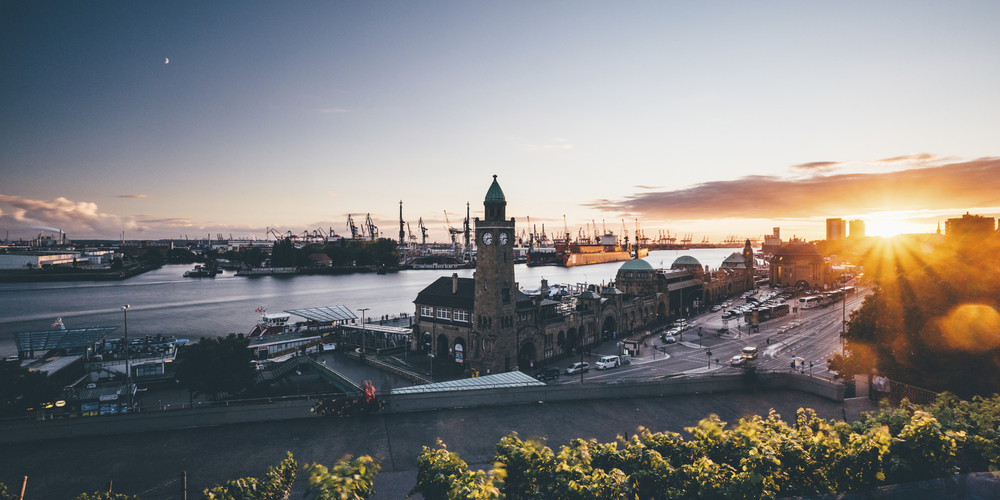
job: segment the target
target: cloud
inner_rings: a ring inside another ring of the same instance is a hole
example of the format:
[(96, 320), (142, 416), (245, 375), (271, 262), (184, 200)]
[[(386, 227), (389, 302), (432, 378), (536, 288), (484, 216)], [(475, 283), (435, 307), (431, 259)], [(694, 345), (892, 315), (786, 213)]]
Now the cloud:
[(639, 185), (635, 185), (634, 188), (641, 189), (657, 189), (660, 187), (658, 186), (653, 186)]
[(948, 159), (950, 157), (939, 156), (928, 153), (921, 153), (919, 154), (913, 154), (878, 160), (874, 161), (875, 164), (921, 164), (934, 162)]
[(144, 228), (133, 218), (124, 218), (109, 214), (100, 213), (96, 204), (91, 202), (76, 202), (60, 197), (50, 201), (34, 200), (16, 196), (0, 195), (0, 202), (13, 208), (13, 215), (3, 215), (0, 224), (24, 228), (40, 224), (55, 227), (67, 232), (108, 235), (116, 234), (123, 230), (140, 230)]
[(119, 195), (115, 197), (122, 198), (149, 198), (149, 196), (144, 194), (132, 194), (128, 195)]
[(837, 169), (841, 167), (844, 164), (840, 162), (824, 161), (818, 161), (812, 162), (790, 166), (791, 170), (810, 172), (825, 172)]
[(333, 114), (348, 113), (351, 111), (346, 109), (340, 108), (322, 108), (317, 110), (321, 113), (328, 114)]
[(1000, 206), (1000, 158), (984, 158), (965, 162), (879, 173), (855, 173), (793, 179), (770, 176), (750, 176), (735, 180), (707, 182), (683, 189), (634, 194), (618, 200), (597, 200), (584, 205), (604, 211), (638, 213), (646, 217), (664, 220), (686, 220), (766, 218), (770, 219), (823, 217), (886, 211), (921, 210), (945, 210)]

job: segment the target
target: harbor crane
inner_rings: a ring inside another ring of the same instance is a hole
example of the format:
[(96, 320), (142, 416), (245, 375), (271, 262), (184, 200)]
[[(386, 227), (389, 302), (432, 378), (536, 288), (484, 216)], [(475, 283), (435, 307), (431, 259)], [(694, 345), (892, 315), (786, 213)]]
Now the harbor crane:
[(464, 227), (463, 229), (454, 228), (450, 225), (450, 221), (448, 217), (447, 210), (444, 211), (446, 222), (445, 227), (449, 234), (451, 240), (452, 250), (457, 249), (458, 243), (457, 236), (465, 233)]
[(685, 234), (685, 238), (681, 239), (681, 243), (684, 245), (689, 245), (691, 242), (693, 238), (693, 234)]
[(359, 235), (359, 231), (353, 219), (351, 214), (349, 214), (347, 221), (348, 230), (350, 231), (352, 239), (358, 239)]
[(424, 224), (421, 216), (418, 220), (418, 228), (421, 234), (421, 239), (422, 237), (421, 244), (426, 247), (427, 241), (427, 234), (428, 230)]
[(379, 237), (378, 227), (374, 225), (369, 212), (366, 216), (365, 226), (367, 227), (369, 236), (373, 242)]

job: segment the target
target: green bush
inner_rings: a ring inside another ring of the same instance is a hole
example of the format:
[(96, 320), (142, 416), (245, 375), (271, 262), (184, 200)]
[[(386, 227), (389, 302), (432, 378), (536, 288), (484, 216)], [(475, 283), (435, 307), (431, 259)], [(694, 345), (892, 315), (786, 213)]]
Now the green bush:
[(503, 438), (497, 445), (492, 472), (470, 472), (466, 463), (439, 443), (438, 449), (424, 448), (418, 460), (418, 480), (412, 493), (421, 493), (427, 500), (498, 498), (521, 500), (540, 498), (581, 499), (692, 499), (696, 498), (751, 499), (814, 495), (869, 490), (879, 486), (951, 476), (960, 472), (998, 470), (998, 433), (1000, 429), (1000, 397), (962, 401), (946, 393), (935, 404), (922, 407), (903, 402), (901, 406), (867, 414), (853, 424), (818, 418), (812, 410), (799, 409), (793, 423), (783, 421), (777, 413), (742, 419), (731, 429), (714, 414), (687, 430), (692, 436), (687, 440), (677, 433), (653, 433), (641, 427), (635, 436), (609, 443), (578, 439), (554, 452), (540, 440), (521, 440), (516, 433)]
[(359, 500), (367, 498), (374, 494), (373, 480), (375, 475), (379, 472), (380, 467), (370, 456), (363, 456), (353, 460), (349, 455), (341, 459), (330, 470), (319, 464), (313, 463), (306, 468), (309, 474), (306, 497), (316, 500)]
[(276, 467), (269, 467), (265, 477), (261, 479), (251, 477), (232, 480), (223, 485), (219, 485), (213, 488), (204, 490), (202, 498), (206, 500), (288, 500), (297, 473), (297, 464), (289, 451), (284, 460)]

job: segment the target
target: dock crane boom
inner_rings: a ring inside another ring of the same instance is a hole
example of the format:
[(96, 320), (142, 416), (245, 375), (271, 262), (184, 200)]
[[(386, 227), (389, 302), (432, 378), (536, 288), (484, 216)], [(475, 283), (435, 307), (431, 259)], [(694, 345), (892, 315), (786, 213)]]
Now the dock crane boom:
[(418, 228), (421, 233), (422, 245), (426, 245), (427, 241), (427, 234), (428, 230), (424, 224), (421, 216), (418, 220)]
[(367, 227), (369, 236), (370, 236), (372, 241), (378, 240), (378, 228), (374, 225), (369, 212), (366, 216), (365, 226)]

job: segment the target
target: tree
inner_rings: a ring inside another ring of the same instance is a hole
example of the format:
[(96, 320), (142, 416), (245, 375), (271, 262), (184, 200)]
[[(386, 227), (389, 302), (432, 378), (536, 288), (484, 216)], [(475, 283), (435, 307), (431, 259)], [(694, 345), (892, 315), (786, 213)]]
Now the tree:
[(329, 470), (322, 465), (314, 463), (307, 466), (308, 477), (308, 486), (305, 492), (306, 497), (315, 500), (359, 500), (367, 498), (375, 494), (373, 484), (374, 476), (378, 474), (380, 467), (370, 456), (363, 456), (352, 460), (349, 454), (340, 460)]
[(297, 259), (298, 250), (294, 246), (290, 238), (285, 238), (275, 242), (272, 249), (271, 262), (273, 267), (292, 267), (296, 265), (298, 258)]
[(62, 386), (42, 372), (34, 371), (21, 367), (19, 361), (0, 361), (0, 416), (12, 416), (19, 415), (29, 408), (36, 408), (45, 403), (54, 402), (61, 392)]
[(203, 500), (288, 500), (290, 496), (292, 487), (297, 473), (297, 464), (293, 458), (292, 454), (288, 452), (285, 459), (277, 466), (269, 467), (264, 477), (260, 479), (252, 477), (231, 480), (224, 484), (203, 491)]
[(253, 386), (255, 378), (255, 370), (251, 364), (252, 354), (248, 347), (250, 342), (248, 338), (240, 338), (234, 333), (222, 338), (201, 338), (199, 342), (187, 348), (183, 358), (176, 369), (175, 376), (180, 385), (196, 396), (202, 394), (218, 397), (222, 392), (236, 394)]
[(242, 255), (242, 261), (246, 264), (252, 267), (260, 267), (267, 257), (265, 253), (260, 249), (255, 247), (245, 251)]
[(141, 260), (149, 265), (160, 266), (164, 264), (165, 260), (163, 253), (159, 249), (153, 248), (149, 248), (146, 252), (142, 257)]
[(123, 268), (124, 264), (122, 259), (118, 257), (115, 257), (112, 261), (112, 263), (110, 267), (111, 270), (119, 270)]

